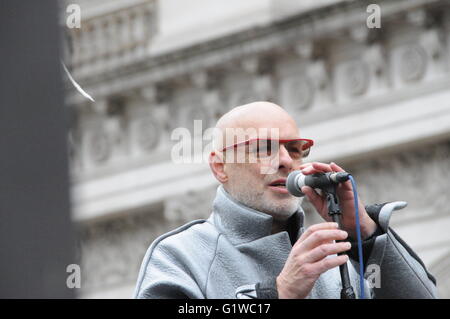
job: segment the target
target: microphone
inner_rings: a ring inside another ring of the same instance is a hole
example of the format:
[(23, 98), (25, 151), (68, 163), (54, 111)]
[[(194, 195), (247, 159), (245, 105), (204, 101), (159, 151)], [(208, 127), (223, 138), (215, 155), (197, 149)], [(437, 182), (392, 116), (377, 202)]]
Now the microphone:
[(325, 187), (347, 181), (351, 174), (344, 172), (336, 172), (318, 173), (310, 175), (305, 175), (301, 173), (302, 172), (298, 170), (290, 173), (287, 178), (286, 185), (288, 192), (294, 196), (299, 197), (303, 197), (305, 194), (300, 190), (304, 186), (309, 186), (313, 188), (317, 188), (321, 189)]

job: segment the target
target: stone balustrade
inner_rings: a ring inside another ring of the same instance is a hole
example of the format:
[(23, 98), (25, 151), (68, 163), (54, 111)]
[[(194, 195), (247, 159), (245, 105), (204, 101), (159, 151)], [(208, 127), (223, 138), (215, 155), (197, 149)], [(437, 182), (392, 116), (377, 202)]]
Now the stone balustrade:
[(122, 6), (113, 10), (106, 10), (97, 15), (81, 14), (81, 28), (75, 28), (67, 29), (67, 63), (76, 78), (82, 79), (90, 76), (94, 76), (104, 71), (121, 67), (144, 57), (147, 51), (156, 27), (155, 21), (156, 5), (155, 0), (142, 0), (138, 1), (131, 1), (131, 5)]

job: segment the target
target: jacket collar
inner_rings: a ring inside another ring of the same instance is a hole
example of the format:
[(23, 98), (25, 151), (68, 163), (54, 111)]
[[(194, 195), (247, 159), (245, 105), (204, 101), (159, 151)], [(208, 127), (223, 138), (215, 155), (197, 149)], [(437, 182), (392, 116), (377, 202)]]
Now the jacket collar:
[[(272, 235), (271, 233), (273, 218), (271, 215), (264, 213), (248, 207), (239, 202), (229, 195), (224, 189), (221, 184), (218, 188), (216, 197), (213, 203), (213, 213), (210, 220), (218, 229), (222, 233), (228, 238), (233, 245), (237, 245), (254, 241), (263, 237), (278, 235), (276, 234)], [(288, 224), (288, 232), (285, 231), (289, 236), (291, 244), (295, 242), (301, 234), (303, 230), (304, 213), (300, 207), (289, 219)]]

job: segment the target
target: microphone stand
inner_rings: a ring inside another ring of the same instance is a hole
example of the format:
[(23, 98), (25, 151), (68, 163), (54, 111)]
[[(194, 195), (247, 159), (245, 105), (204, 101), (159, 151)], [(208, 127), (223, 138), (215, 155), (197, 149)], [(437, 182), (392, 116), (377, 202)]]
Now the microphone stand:
[[(341, 212), (338, 200), (336, 193), (336, 184), (321, 188), (326, 193), (326, 197), (328, 209), (328, 213), (332, 218), (333, 222), (337, 223), (340, 229), (342, 229), (341, 224)], [(347, 263), (343, 263), (345, 264), (339, 266), (342, 284), (341, 299), (356, 299), (356, 297), (353, 288), (350, 283), (349, 273), (348, 270)], [(340, 253), (337, 255), (342, 255), (345, 253)]]

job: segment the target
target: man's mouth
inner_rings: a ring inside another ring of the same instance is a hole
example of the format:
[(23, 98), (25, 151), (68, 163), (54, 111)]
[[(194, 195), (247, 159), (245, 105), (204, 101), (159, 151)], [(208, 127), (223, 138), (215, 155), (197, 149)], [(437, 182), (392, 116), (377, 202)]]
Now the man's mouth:
[(286, 188), (286, 179), (284, 178), (282, 179), (278, 179), (274, 181), (269, 184), (269, 188), (276, 192), (280, 193), (287, 194), (288, 192)]

